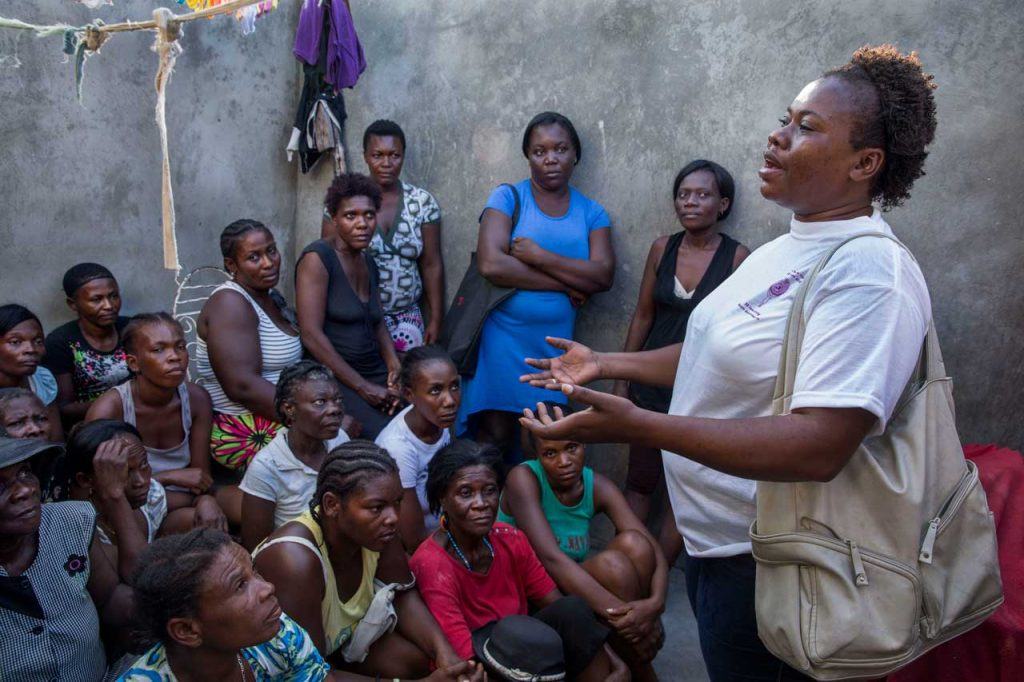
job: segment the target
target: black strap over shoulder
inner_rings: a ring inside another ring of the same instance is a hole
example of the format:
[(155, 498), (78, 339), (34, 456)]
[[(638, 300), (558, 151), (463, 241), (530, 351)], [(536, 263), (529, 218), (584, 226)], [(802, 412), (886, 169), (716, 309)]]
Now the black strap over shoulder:
[(514, 200), (514, 204), (513, 213), (511, 218), (512, 228), (514, 229), (518, 222), (521, 209), (521, 202), (519, 193), (516, 187), (509, 183), (502, 183), (501, 186), (508, 187), (513, 194)]

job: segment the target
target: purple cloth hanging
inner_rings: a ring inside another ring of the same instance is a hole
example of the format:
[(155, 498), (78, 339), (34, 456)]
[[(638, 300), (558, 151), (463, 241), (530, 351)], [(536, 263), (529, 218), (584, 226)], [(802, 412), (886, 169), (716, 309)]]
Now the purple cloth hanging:
[(297, 58), (310, 65), (316, 65), (319, 57), (321, 34), (324, 27), (325, 4), (329, 4), (330, 14), (328, 18), (327, 55), (324, 80), (338, 89), (353, 87), (366, 67), (366, 61), (354, 27), (351, 14), (344, 0), (305, 0), (300, 15), (293, 52)]

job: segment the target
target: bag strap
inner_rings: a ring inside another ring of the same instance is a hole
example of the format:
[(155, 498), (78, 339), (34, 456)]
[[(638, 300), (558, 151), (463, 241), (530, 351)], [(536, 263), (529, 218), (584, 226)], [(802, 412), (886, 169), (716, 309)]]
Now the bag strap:
[[(846, 238), (828, 251), (807, 274), (796, 293), (787, 320), (773, 396), (773, 415), (788, 414), (794, 387), (798, 361), (805, 330), (804, 306), (810, 287), (821, 271), (838, 251), (849, 242), (862, 238), (870, 237), (887, 239), (898, 245), (916, 262), (913, 255), (905, 245), (893, 236), (880, 232), (868, 232)], [(922, 382), (946, 375), (933, 322), (930, 322), (922, 345), (917, 364), (897, 404), (896, 412)]]

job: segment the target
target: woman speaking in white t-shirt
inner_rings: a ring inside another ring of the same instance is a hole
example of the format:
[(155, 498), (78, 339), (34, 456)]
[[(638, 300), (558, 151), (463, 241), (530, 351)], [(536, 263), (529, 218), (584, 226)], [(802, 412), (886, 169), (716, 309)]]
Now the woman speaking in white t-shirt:
[[(936, 124), (932, 77), (924, 73), (915, 54), (903, 55), (890, 45), (858, 49), (850, 62), (804, 87), (769, 137), (760, 174), (762, 196), (794, 212), (789, 232), (759, 248), (692, 312), (684, 344), (640, 353), (598, 353), (566, 339), (549, 339), (566, 353), (552, 360), (526, 360), (539, 371), (522, 380), (558, 389), (592, 408), (547, 425), (526, 417), (521, 422), (540, 437), (595, 442), (629, 442), (662, 448), (668, 488), (677, 525), (685, 540), (687, 590), (698, 622), (703, 656), (712, 680), (806, 679), (771, 655), (757, 637), (754, 604), (754, 565), (747, 531), (755, 517), (755, 481), (829, 481), (843, 468), (864, 438), (882, 432), (915, 365), (932, 315), (928, 291), (918, 266), (904, 249), (887, 239), (858, 239), (841, 248), (812, 283), (803, 309), (806, 320), (790, 414), (772, 416), (772, 399), (786, 322), (798, 284), (826, 252), (848, 237), (865, 232), (892, 233), (873, 201), (885, 209), (901, 205), (920, 176)], [(627, 400), (582, 387), (599, 377), (674, 387), (668, 415), (642, 410)]]

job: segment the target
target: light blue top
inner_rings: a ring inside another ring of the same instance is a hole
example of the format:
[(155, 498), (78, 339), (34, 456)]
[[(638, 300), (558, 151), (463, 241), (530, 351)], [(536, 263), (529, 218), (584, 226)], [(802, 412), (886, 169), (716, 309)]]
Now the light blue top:
[[(482, 328), (476, 375), (465, 381), (456, 432), (461, 435), (465, 431), (467, 417), (482, 410), (497, 410), (519, 412), (525, 407), (534, 407), (537, 401), (567, 402), (563, 395), (520, 383), (518, 377), (529, 369), (522, 360), (526, 357), (540, 358), (556, 356), (559, 352), (545, 342), (545, 336), (573, 337), (576, 312), (565, 293), (550, 291), (534, 291), (520, 290), (489, 315)], [(611, 222), (604, 208), (575, 189), (570, 187), (569, 209), (562, 217), (546, 215), (535, 202), (528, 178), (516, 184), (521, 204), (519, 219), (510, 237), (529, 237), (541, 247), (565, 257), (584, 260), (590, 258), (589, 239), (591, 231), (611, 227)], [(499, 186), (491, 194), (486, 206), (511, 217), (514, 211), (514, 195), (508, 186)]]
[(34, 374), (29, 377), (29, 387), (46, 406), (52, 404), (56, 399), (58, 395), (58, 386), (55, 378), (51, 371), (40, 364), (37, 368)]
[[(325, 662), (307, 634), (294, 620), (282, 612), (279, 631), (272, 639), (264, 643), (241, 650), (241, 654), (254, 674), (257, 682), (319, 682), (328, 678), (329, 665)], [(136, 661), (134, 665), (118, 678), (118, 682), (173, 682), (177, 679), (170, 668), (163, 642), (156, 645)]]

